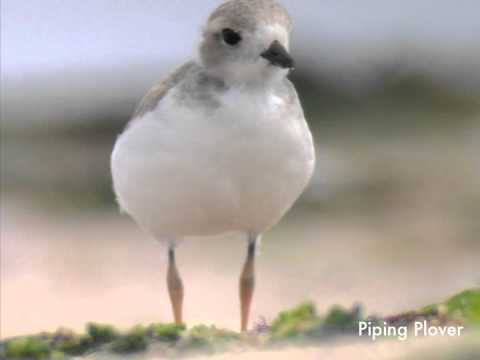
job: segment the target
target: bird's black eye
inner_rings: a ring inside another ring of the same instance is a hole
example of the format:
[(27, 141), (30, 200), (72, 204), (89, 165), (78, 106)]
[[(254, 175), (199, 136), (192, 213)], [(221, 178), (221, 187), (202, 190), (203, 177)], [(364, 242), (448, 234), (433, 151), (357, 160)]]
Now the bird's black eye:
[(222, 30), (222, 37), (225, 43), (231, 46), (237, 45), (242, 39), (242, 36), (241, 38), (240, 34), (229, 28), (226, 28)]

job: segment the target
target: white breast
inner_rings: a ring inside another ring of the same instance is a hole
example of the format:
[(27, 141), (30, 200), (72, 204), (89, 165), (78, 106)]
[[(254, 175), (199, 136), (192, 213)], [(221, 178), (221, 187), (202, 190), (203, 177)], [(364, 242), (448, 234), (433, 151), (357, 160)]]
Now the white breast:
[(190, 235), (206, 235), (238, 230), (261, 232), (277, 222), (302, 192), (310, 177), (314, 166), (314, 154), (311, 136), (305, 121), (298, 110), (290, 111), (282, 98), (265, 92), (252, 93), (240, 89), (228, 91), (220, 100), (221, 106), (215, 110), (188, 108), (179, 105), (175, 88), (164, 98), (156, 109), (137, 120), (119, 137), (112, 155), (112, 171), (115, 191), (121, 207), (133, 217), (139, 224), (158, 238), (177, 238)]

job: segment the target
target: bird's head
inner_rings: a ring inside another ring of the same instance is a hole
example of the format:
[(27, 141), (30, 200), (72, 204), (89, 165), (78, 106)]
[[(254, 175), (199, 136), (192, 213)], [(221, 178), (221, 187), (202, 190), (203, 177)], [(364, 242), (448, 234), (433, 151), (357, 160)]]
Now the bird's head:
[(230, 0), (219, 7), (211, 14), (204, 29), (203, 36), (199, 51), (200, 61), (209, 72), (224, 79), (228, 83), (264, 83), (283, 78), (294, 66), (294, 62), (289, 53), (289, 37), (291, 29), (291, 20), (286, 10), (274, 0)]

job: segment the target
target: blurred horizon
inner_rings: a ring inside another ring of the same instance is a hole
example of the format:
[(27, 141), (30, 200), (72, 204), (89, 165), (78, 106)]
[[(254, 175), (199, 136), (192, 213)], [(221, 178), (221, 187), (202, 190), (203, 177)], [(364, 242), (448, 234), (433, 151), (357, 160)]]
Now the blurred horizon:
[[(162, 79), (188, 59), (194, 57), (202, 26), (210, 11), (223, 2), (218, 0), (197, 1), (87, 1), (68, 3), (56, 0), (22, 2), (6, 0), (1, 3), (1, 70), (2, 126), (4, 131), (28, 127), (62, 126), (66, 118), (78, 124), (90, 119), (120, 119), (123, 124), (148, 88)], [(281, 0), (290, 12), (295, 23), (292, 41), (292, 52), (299, 66), (292, 80), (304, 79), (297, 83), (301, 96), (305, 78), (311, 83), (310, 88), (321, 88), (340, 99), (357, 94), (365, 95), (413, 78), (427, 86), (437, 86), (457, 97), (480, 98), (480, 48), (475, 34), (480, 33), (480, 23), (475, 15), (480, 11), (480, 2), (463, 0), (459, 2), (407, 1), (397, 4), (371, 0), (365, 2), (303, 1)], [(23, 105), (27, 102), (32, 105), (28, 108)]]
[[(221, 1), (157, 1), (145, 0), (140, 2), (103, 0), (68, 3), (56, 0), (19, 2), (8, 0), (1, 3), (1, 38), (2, 60), (1, 67), (2, 191), (28, 192), (47, 185), (54, 195), (81, 194), (90, 189), (90, 199), (99, 198), (112, 206), (113, 198), (110, 187), (109, 154), (115, 138), (122, 130), (140, 99), (153, 84), (161, 80), (194, 53), (202, 25), (208, 15)], [(480, 27), (475, 15), (480, 3), (466, 0), (458, 2), (408, 1), (397, 3), (369, 0), (365, 2), (307, 1), (286, 0), (282, 2), (290, 11), (295, 24), (291, 50), (299, 65), (290, 77), (297, 88), (309, 123), (322, 146), (331, 140), (349, 143), (366, 139), (387, 138), (391, 140), (426, 136), (447, 138), (450, 134), (467, 132), (477, 134), (480, 112), (480, 48), (474, 30)], [(58, 167), (59, 154), (77, 159), (66, 167)], [(38, 167), (35, 157), (43, 158), (43, 167)], [(332, 176), (318, 171), (320, 178)]]

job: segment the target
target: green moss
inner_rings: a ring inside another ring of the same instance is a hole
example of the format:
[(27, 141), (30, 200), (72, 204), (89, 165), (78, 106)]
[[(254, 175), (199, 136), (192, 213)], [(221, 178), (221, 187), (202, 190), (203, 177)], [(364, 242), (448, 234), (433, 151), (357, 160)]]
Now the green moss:
[(55, 350), (56, 350), (69, 355), (81, 355), (85, 353), (93, 347), (93, 343), (89, 337), (84, 335), (75, 335), (70, 338), (65, 338), (60, 340), (56, 342), (55, 346)]
[(313, 328), (319, 323), (320, 319), (316, 313), (315, 306), (310, 302), (306, 302), (290, 310), (281, 312), (272, 323), (271, 328), (271, 340), (277, 340), (300, 337)]
[(143, 326), (140, 326), (135, 327), (126, 334), (118, 337), (113, 341), (111, 345), (111, 349), (113, 352), (126, 354), (127, 353), (131, 353), (141, 351), (146, 349), (148, 345), (146, 330)]
[(192, 328), (184, 339), (181, 345), (184, 348), (204, 348), (209, 346), (210, 329), (205, 325), (197, 325)]
[(437, 304), (432, 304), (430, 305), (425, 306), (418, 312), (429, 314), (433, 314), (437, 313)]
[(152, 337), (158, 340), (165, 341), (176, 341), (180, 339), (180, 335), (186, 328), (184, 324), (166, 323), (168, 324), (160, 323), (150, 325), (148, 329), (151, 333)]
[(272, 330), (279, 326), (283, 323), (291, 321), (295, 321), (309, 319), (316, 316), (316, 310), (314, 304), (310, 302), (306, 302), (301, 304), (290, 310), (284, 311), (279, 313), (279, 314), (272, 324)]
[(451, 297), (442, 303), (429, 305), (422, 308), (419, 312), (434, 313), (447, 320), (455, 320), (469, 325), (480, 326), (480, 288), (475, 288), (473, 289), (469, 289), (459, 293)]
[(344, 308), (339, 306), (333, 306), (325, 318), (322, 325), (326, 330), (331, 331), (343, 333), (348, 332), (356, 331), (358, 328), (358, 323), (361, 318), (361, 310), (359, 306), (355, 306), (350, 310)]
[(296, 323), (311, 319), (316, 317), (316, 313), (315, 306), (310, 301), (305, 303), (301, 304), (294, 308), (293, 309), (281, 312), (273, 322), (271, 326), (271, 331), (276, 331), (282, 327), (286, 324)]
[(10, 340), (5, 344), (5, 354), (6, 358), (17, 359), (42, 359), (46, 358), (50, 356), (50, 349), (48, 344), (46, 340), (36, 336), (29, 336)]
[(336, 305), (329, 311), (325, 317), (317, 316), (313, 303), (304, 303), (291, 310), (282, 312), (273, 322), (271, 328), (270, 340), (275, 342), (281, 340), (293, 339), (312, 340), (327, 336), (340, 335), (352, 333), (356, 331), (358, 326), (358, 322), (361, 318), (360, 306), (356, 306), (349, 310)]
[(87, 334), (91, 339), (93, 343), (97, 345), (100, 344), (104, 344), (112, 341), (119, 336), (118, 332), (112, 326), (103, 324), (93, 323), (88, 323), (86, 329)]
[(466, 323), (471, 324), (480, 325), (480, 288), (464, 291), (450, 298), (446, 303), (448, 314), (451, 314), (453, 316), (460, 316)]

